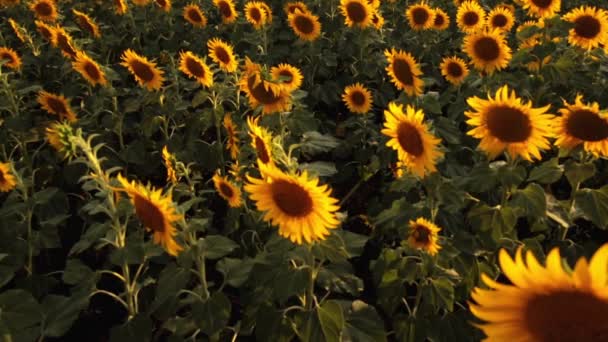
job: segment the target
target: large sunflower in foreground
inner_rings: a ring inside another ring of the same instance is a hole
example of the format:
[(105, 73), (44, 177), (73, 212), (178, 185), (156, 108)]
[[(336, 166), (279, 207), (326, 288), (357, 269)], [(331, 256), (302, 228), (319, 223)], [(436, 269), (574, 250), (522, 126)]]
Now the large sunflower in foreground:
[(514, 16), (511, 11), (503, 7), (496, 7), (488, 13), (487, 22), (488, 27), (492, 29), (497, 29), (504, 32), (510, 31), (513, 26), (515, 22)]
[(131, 74), (133, 75), (140, 86), (145, 88), (149, 91), (155, 90), (159, 90), (162, 86), (164, 79), (163, 75), (164, 73), (161, 69), (157, 68), (156, 63), (150, 61), (145, 57), (139, 55), (131, 49), (126, 49), (121, 58), (122, 62), (120, 64), (128, 69)]
[(119, 174), (117, 178), (130, 198), (135, 211), (136, 215), (143, 224), (145, 228), (153, 232), (153, 236), (154, 242), (162, 246), (170, 255), (175, 256), (184, 248), (175, 242), (176, 229), (173, 224), (184, 217), (177, 213), (173, 202), (171, 193), (163, 195), (161, 189), (155, 189), (141, 184), (134, 181), (129, 181)]
[(83, 76), (87, 82), (93, 86), (98, 84), (102, 86), (107, 86), (108, 82), (103, 71), (97, 62), (96, 62), (91, 58), (84, 52), (78, 51), (75, 59), (72, 63), (72, 68)]
[(405, 13), (409, 23), (410, 27), (414, 30), (419, 30), (428, 29), (432, 28), (434, 23), (435, 17), (435, 13), (425, 2), (421, 2), (421, 3), (410, 5), (407, 9)]
[(216, 172), (212, 179), (214, 184), (214, 186), (219, 195), (227, 201), (229, 206), (235, 208), (242, 206), (242, 196), (240, 188), (235, 184), (228, 180), (228, 178), (224, 176), (220, 176), (219, 172)]
[(74, 9), (71, 10), (76, 19), (78, 24), (81, 29), (86, 31), (94, 37), (100, 39), (101, 35), (99, 27), (94, 20), (90, 18), (87, 14)]
[(201, 58), (189, 51), (184, 52), (180, 52), (179, 69), (181, 71), (190, 78), (194, 79), (200, 84), (207, 87), (211, 87), (213, 84), (213, 73), (209, 67)]
[(512, 55), (510, 47), (506, 43), (505, 37), (501, 34), (499, 30), (493, 30), (489, 31), (481, 31), (467, 35), (464, 39), (463, 45), (463, 49), (471, 59), (475, 68), (486, 73), (491, 74), (496, 70), (500, 70), (506, 67), (511, 59)]
[(0, 163), (0, 192), (7, 192), (13, 190), (16, 186), (16, 180), (13, 174), (12, 175), (11, 167), (9, 163)]
[(436, 164), (438, 159), (443, 156), (443, 152), (438, 149), (439, 144), (441, 140), (430, 133), (427, 124), (423, 122), (424, 118), (424, 114), (422, 110), (417, 110), (413, 107), (408, 105), (404, 114), (403, 109), (403, 105), (399, 105), (391, 101), (388, 110), (384, 110), (385, 118), (384, 127), (381, 132), (391, 138), (385, 145), (397, 151), (398, 158), (405, 167), (412, 173), (422, 178), (426, 175), (436, 171)]
[(321, 32), (321, 24), (319, 20), (319, 17), (315, 15), (308, 11), (295, 10), (295, 12), (288, 15), (288, 19), (289, 25), (297, 36), (301, 39), (307, 41), (314, 41), (320, 36)]
[(608, 157), (608, 118), (600, 113), (600, 109), (597, 102), (584, 104), (582, 101), (582, 96), (578, 95), (575, 100), (575, 103), (571, 104), (564, 101), (564, 107), (558, 111), (563, 115), (557, 118), (556, 123), (556, 138), (555, 145), (565, 148), (571, 149), (583, 143), (584, 150), (592, 153), (597, 156), (601, 156)]
[(259, 65), (246, 58), (245, 70), (242, 75), (239, 83), (241, 91), (245, 92), (249, 101), (249, 105), (253, 110), (261, 106), (263, 114), (267, 114), (289, 110), (291, 103), (290, 92), (280, 83), (264, 79), (261, 68)]
[(221, 69), (227, 72), (233, 72), (237, 70), (238, 64), (235, 56), (233, 51), (233, 47), (228, 43), (218, 38), (213, 38), (207, 42), (209, 56), (213, 61), (219, 65)]
[(34, 0), (29, 6), (30, 9), (34, 14), (37, 19), (49, 22), (53, 22), (57, 20), (58, 14), (56, 6), (54, 1), (50, 0)]
[(522, 6), (523, 8), (528, 10), (528, 15), (535, 17), (545, 18), (546, 17), (551, 17), (560, 11), (561, 5), (561, 0), (521, 0)]
[(55, 47), (59, 48), (64, 56), (71, 59), (75, 58), (78, 50), (73, 46), (72, 38), (68, 32), (63, 28), (59, 26), (55, 26), (57, 27), (53, 27), (53, 31), (51, 44)]
[(475, 288), (470, 295), (473, 301), (468, 304), (471, 312), (486, 323), (475, 325), (487, 335), (487, 341), (605, 341), (608, 334), (608, 271), (608, 244), (604, 244), (589, 260), (582, 258), (578, 259), (572, 271), (566, 271), (558, 248), (554, 248), (548, 253), (544, 267), (530, 250), (525, 253), (518, 249), (513, 260), (503, 248), (499, 254), (499, 263), (503, 273), (511, 281), (512, 285), (497, 282), (485, 274), (481, 274), (481, 279), (490, 289)]
[(281, 83), (287, 91), (291, 92), (297, 89), (302, 85), (303, 77), (301, 72), (298, 68), (286, 63), (283, 63), (271, 68), (270, 72), (273, 79)]
[(336, 229), (340, 223), (337, 218), (335, 212), (339, 210), (338, 200), (331, 196), (331, 189), (326, 185), (319, 185), (319, 178), (310, 178), (306, 171), (299, 175), (286, 173), (275, 167), (271, 166), (260, 165), (261, 179), (247, 176), (248, 182), (244, 187), (250, 197), (255, 203), (258, 210), (264, 213), (263, 219), (268, 222), (279, 227), (279, 234), (297, 244), (310, 243), (314, 241), (323, 240), (330, 234), (329, 229)]
[(249, 130), (249, 134), (251, 138), (251, 145), (255, 151), (258, 162), (258, 164), (270, 165), (274, 165), (274, 162), (272, 154), (272, 135), (266, 128), (259, 126), (259, 117), (254, 119), (251, 117), (247, 117), (247, 122)]
[(539, 108), (533, 108), (531, 102), (526, 103), (505, 85), (498, 89), (494, 98), (489, 93), (487, 100), (476, 97), (468, 98), (467, 102), (474, 111), (465, 111), (465, 115), (469, 118), (466, 123), (475, 127), (466, 133), (481, 140), (479, 147), (488, 154), (490, 159), (494, 159), (501, 153), (506, 150), (512, 158), (519, 156), (526, 160), (541, 159), (541, 150), (550, 148), (548, 138), (553, 137), (554, 133), (553, 125), (554, 115), (546, 113), (550, 105)]
[(481, 30), (485, 25), (485, 20), (486, 14), (484, 10), (477, 2), (473, 1), (464, 1), (458, 8), (456, 17), (456, 21), (457, 25), (463, 32), (468, 33), (472, 33)]
[(38, 94), (37, 101), (41, 106), (44, 110), (51, 114), (58, 116), (61, 121), (65, 119), (72, 123), (77, 121), (77, 118), (69, 104), (68, 99), (64, 96), (51, 93), (44, 91), (40, 91)]
[(389, 65), (385, 68), (391, 78), (391, 80), (399, 90), (403, 90), (410, 96), (416, 96), (422, 94), (424, 83), (419, 77), (422, 73), (419, 66), (414, 58), (410, 53), (392, 48), (390, 51), (386, 49), (384, 53), (389, 63)]
[(4, 61), (5, 63), (1, 66), (10, 68), (15, 70), (19, 70), (21, 68), (22, 62), (21, 58), (20, 57), (15, 50), (12, 49), (8, 47), (2, 46), (0, 48), (0, 61)]
[(224, 127), (227, 133), (226, 149), (230, 152), (231, 158), (236, 160), (240, 151), (239, 146), (239, 139), (238, 134), (237, 127), (232, 119), (232, 114), (228, 113), (224, 116), (223, 123)]
[(340, 10), (345, 19), (345, 25), (349, 27), (355, 26), (360, 28), (364, 28), (370, 25), (371, 23), (372, 14), (374, 10), (369, 3), (365, 0), (340, 0)]
[(448, 81), (454, 85), (458, 85), (462, 83), (469, 73), (468, 68), (464, 60), (455, 56), (450, 57), (443, 58), (443, 59), (440, 65), (441, 73), (446, 79)]
[(238, 16), (238, 12), (236, 11), (234, 2), (231, 0), (213, 0), (214, 5), (217, 7), (222, 18), (223, 23), (228, 24), (235, 22)]
[(245, 4), (244, 12), (247, 21), (252, 24), (255, 29), (261, 29), (264, 25), (268, 23), (267, 13), (262, 3), (257, 1), (250, 1)]
[(342, 96), (342, 99), (350, 111), (354, 113), (365, 114), (369, 112), (372, 106), (372, 94), (366, 87), (359, 83), (355, 83), (346, 87)]
[(408, 244), (413, 248), (425, 250), (430, 255), (436, 255), (441, 248), (438, 242), (438, 234), (441, 229), (433, 223), (423, 218), (418, 218), (414, 221), (410, 220), (409, 225)]
[(434, 18), (432, 28), (438, 30), (445, 30), (449, 27), (450, 23), (450, 18), (448, 14), (440, 8), (437, 8), (433, 9), (434, 14)]
[(608, 37), (608, 15), (605, 10), (596, 8), (591, 6), (582, 6), (572, 10), (563, 17), (564, 20), (572, 23), (575, 26), (569, 30), (568, 42), (573, 45), (575, 45), (587, 50), (590, 50), (597, 47), (601, 44), (606, 44)]
[(184, 7), (183, 11), (183, 15), (184, 19), (194, 26), (200, 28), (204, 28), (207, 24), (207, 19), (202, 9), (195, 3), (191, 3)]

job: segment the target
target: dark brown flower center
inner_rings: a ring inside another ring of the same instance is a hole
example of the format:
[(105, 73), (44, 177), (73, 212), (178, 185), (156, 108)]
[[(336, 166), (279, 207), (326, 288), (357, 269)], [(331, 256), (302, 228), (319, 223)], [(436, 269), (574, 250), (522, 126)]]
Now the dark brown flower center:
[(186, 67), (191, 74), (198, 78), (202, 78), (205, 76), (205, 72), (203, 66), (197, 61), (192, 58), (188, 57), (186, 57)]
[(608, 138), (608, 122), (600, 117), (597, 113), (584, 109), (580, 109), (571, 113), (566, 122), (566, 130), (568, 134), (578, 139), (585, 141), (592, 141), (590, 142), (600, 141)]
[(590, 15), (585, 15), (580, 17), (575, 20), (575, 25), (574, 29), (577, 35), (577, 36), (588, 39), (592, 39), (596, 37), (599, 33), (601, 29), (601, 23), (597, 19)]
[(422, 138), (417, 128), (411, 124), (406, 122), (399, 123), (397, 130), (397, 139), (400, 145), (407, 153), (417, 157), (421, 156), (424, 152), (424, 147), (423, 143)]
[(36, 13), (41, 16), (48, 16), (52, 15), (53, 11), (53, 7), (48, 3), (44, 2), (39, 2), (41, 3), (36, 4), (34, 8)]
[(265, 105), (273, 104), (281, 100), (281, 95), (277, 96), (269, 89), (264, 86), (265, 81), (261, 81), (255, 84), (259, 76), (254, 74), (249, 77), (247, 81), (248, 88), (251, 95), (254, 98), (259, 102)]
[(279, 72), (279, 75), (286, 78), (283, 81), (283, 83), (291, 83), (293, 80), (294, 76), (291, 71), (287, 70), (284, 69)]
[(16, 62), (13, 55), (7, 52), (2, 52), (0, 55), (0, 59), (9, 61), (8, 62), (8, 64), (12, 64)]
[(203, 19), (201, 15), (198, 10), (192, 8), (188, 10), (187, 15), (190, 20), (196, 23), (200, 23), (203, 22)]
[(362, 106), (366, 104), (366, 98), (362, 91), (354, 91), (350, 96), (351, 102), (357, 106)]
[(552, 4), (553, 0), (531, 0), (532, 4), (533, 4), (537, 7), (541, 8), (542, 9), (548, 8)]
[(98, 80), (102, 77), (101, 76), (100, 72), (97, 66), (92, 63), (88, 62), (86, 62), (84, 66), (84, 70), (89, 77), (94, 80)]
[(277, 180), (271, 184), (271, 189), (272, 197), (277, 207), (285, 214), (291, 217), (297, 217), (299, 218), (304, 217), (311, 213), (313, 206), (313, 201), (308, 191), (299, 185), (283, 180)]
[(398, 80), (403, 84), (408, 85), (412, 85), (414, 82), (412, 71), (409, 62), (404, 59), (399, 58), (395, 58), (393, 62), (393, 72)]
[(490, 37), (482, 37), (475, 42), (473, 46), (474, 53), (477, 58), (487, 62), (493, 61), (497, 59), (500, 55), (500, 47), (498, 43), (494, 38)]
[(53, 34), (47, 27), (41, 26), (37, 28), (39, 29), (38, 30), (45, 39), (50, 40), (52, 39), (53, 35)]
[(529, 334), (537, 341), (608, 341), (608, 302), (597, 297), (591, 293), (573, 289), (563, 289), (541, 294), (536, 294), (526, 301), (521, 319)]
[(57, 44), (62, 51), (73, 58), (74, 57), (76, 56), (76, 51), (73, 47), (71, 43), (69, 38), (65, 35), (61, 33), (57, 33)]
[(262, 15), (259, 9), (254, 7), (252, 8), (251, 8), (249, 12), (250, 16), (253, 20), (253, 21), (257, 23), (261, 21), (262, 17)]
[(221, 15), (225, 18), (231, 18), (233, 14), (230, 5), (225, 1), (220, 1), (218, 5)]
[(434, 26), (436, 27), (440, 27), (444, 25), (445, 21), (445, 17), (440, 13), (436, 13), (434, 20)]
[(260, 137), (256, 136), (254, 140), (255, 141), (255, 145), (257, 158), (261, 160), (263, 164), (266, 164), (270, 162), (270, 156), (268, 151), (264, 142)]
[(492, 17), (492, 26), (494, 27), (501, 28), (506, 26), (508, 22), (508, 21), (507, 17), (502, 14), (497, 14)]
[(454, 62), (450, 62), (447, 67), (447, 71), (450, 76), (454, 77), (458, 77), (462, 76), (463, 72), (463, 70), (460, 64)]
[(229, 199), (233, 197), (234, 196), (234, 192), (230, 186), (224, 182), (220, 182), (219, 187), (220, 193), (224, 195), (223, 196)]
[(424, 8), (419, 8), (419, 7), (412, 10), (412, 16), (413, 20), (416, 25), (423, 25), (427, 22), (429, 18), (429, 14), (427, 10)]
[(163, 8), (167, 7), (168, 3), (167, 4), (166, 0), (156, 0), (156, 2), (159, 6)]
[(67, 109), (65, 103), (61, 100), (57, 98), (48, 96), (46, 99), (46, 101), (48, 105), (54, 113), (60, 115), (67, 114)]
[(346, 11), (349, 19), (355, 23), (360, 23), (364, 21), (365, 21), (368, 16), (368, 12), (367, 12), (365, 7), (360, 3), (356, 2), (351, 2), (346, 5)]
[(480, 19), (479, 15), (475, 12), (471, 11), (469, 11), (465, 13), (463, 17), (463, 22), (465, 26), (474, 26), (478, 23)]
[(79, 26), (84, 30), (88, 31), (91, 34), (95, 34), (95, 28), (87, 18), (83, 16), (79, 16), (78, 19)]
[(488, 108), (486, 119), (486, 124), (490, 134), (502, 141), (508, 143), (516, 143), (526, 141), (530, 136), (532, 131), (531, 122), (527, 115), (518, 109), (510, 107), (507, 105), (499, 105)]
[(165, 219), (163, 214), (159, 208), (148, 199), (138, 194), (134, 194), (132, 200), (133, 198), (133, 203), (137, 216), (146, 228), (150, 229), (155, 232), (165, 232)]
[(418, 224), (417, 224), (411, 228), (412, 230), (412, 236), (415, 240), (417, 243), (426, 245), (430, 243), (431, 233), (429, 229), (425, 226)]
[(225, 64), (229, 64), (231, 60), (230, 55), (226, 49), (221, 46), (216, 46), (214, 49), (215, 54), (217, 58), (221, 63)]
[(309, 18), (303, 15), (296, 14), (295, 20), (294, 21), (294, 25), (297, 29), (297, 30), (303, 34), (311, 34), (314, 30), (314, 25), (313, 21)]
[(154, 78), (155, 75), (152, 69), (149, 65), (138, 60), (133, 59), (135, 60), (130, 61), (130, 65), (135, 75), (146, 83), (151, 82)]

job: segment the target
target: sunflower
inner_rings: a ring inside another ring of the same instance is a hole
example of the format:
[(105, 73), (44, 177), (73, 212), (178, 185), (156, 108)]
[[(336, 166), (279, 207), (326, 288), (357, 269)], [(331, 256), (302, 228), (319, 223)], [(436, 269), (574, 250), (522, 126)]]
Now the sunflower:
[(56, 6), (54, 1), (50, 0), (35, 0), (30, 4), (29, 8), (35, 15), (37, 19), (49, 22), (53, 22), (57, 20), (58, 14)]
[(365, 0), (340, 0), (340, 9), (342, 14), (345, 18), (345, 25), (349, 27), (356, 26), (360, 28), (365, 28), (371, 24), (371, 20), (372, 14), (374, 10), (369, 3)]
[(289, 92), (291, 92), (297, 89), (301, 86), (303, 79), (302, 73), (298, 68), (291, 65), (283, 63), (271, 68), (270, 72), (273, 79), (281, 83), (285, 89)]
[(442, 62), (440, 65), (441, 73), (446, 79), (448, 81), (454, 85), (458, 85), (462, 83), (469, 73), (468, 68), (464, 60), (455, 56), (443, 58)]
[(546, 113), (550, 105), (539, 108), (533, 108), (531, 102), (524, 103), (518, 96), (505, 85), (498, 90), (493, 99), (489, 93), (487, 100), (476, 97), (468, 98), (467, 102), (474, 111), (465, 111), (465, 115), (469, 118), (466, 123), (475, 127), (466, 133), (481, 140), (479, 147), (489, 155), (490, 159), (494, 159), (505, 150), (513, 158), (520, 156), (524, 159), (530, 161), (534, 158), (541, 159), (540, 150), (551, 148), (547, 138), (553, 137), (553, 123), (554, 115)]
[(372, 15), (371, 21), (374, 28), (378, 29), (378, 30), (382, 28), (384, 24), (385, 20), (381, 13), (377, 11), (375, 11)]
[(414, 30), (418, 30), (429, 29), (433, 27), (434, 22), (435, 18), (435, 14), (433, 10), (423, 1), (423, 2), (411, 5), (406, 9), (405, 16), (407, 17), (410, 27)]
[(259, 2), (262, 9), (265, 11), (266, 15), (266, 23), (271, 24), (273, 19), (273, 12), (270, 6), (264, 2)]
[(72, 126), (67, 122), (54, 122), (45, 129), (45, 135), (48, 142), (62, 157), (63, 159), (67, 159), (71, 160), (77, 156), (78, 151), (77, 147), (71, 138), (75, 135)]
[(133, 75), (140, 86), (145, 87), (148, 91), (159, 90), (164, 82), (163, 71), (156, 67), (156, 63), (150, 61), (145, 57), (139, 55), (129, 48), (123, 52), (121, 65), (127, 68), (132, 75)]
[(408, 243), (410, 247), (417, 249), (422, 249), (432, 256), (436, 255), (441, 248), (438, 242), (438, 234), (441, 229), (433, 223), (423, 218), (418, 218), (414, 221), (410, 219), (409, 224), (409, 228)]
[(432, 26), (433, 29), (440, 30), (445, 30), (449, 27), (450, 23), (450, 18), (448, 14), (440, 8), (435, 8), (434, 10), (433, 8), (434, 15), (435, 13), (434, 18)]
[(496, 5), (495, 8), (502, 8), (506, 10), (510, 11), (510, 12), (514, 17), (515, 15), (515, 8), (512, 4), (504, 3), (500, 3)]
[(60, 120), (66, 119), (70, 122), (73, 123), (77, 121), (77, 118), (69, 104), (68, 99), (62, 95), (53, 94), (43, 90), (38, 93), (37, 101), (41, 106), (44, 110), (51, 114), (58, 116)]
[(473, 64), (478, 70), (491, 74), (495, 71), (506, 68), (512, 56), (510, 47), (507, 44), (504, 37), (499, 30), (492, 30), (486, 31), (484, 30), (467, 35), (464, 39), (463, 49), (472, 60)]
[(237, 128), (234, 122), (230, 113), (228, 113), (224, 116), (223, 123), (224, 127), (227, 133), (226, 149), (230, 152), (231, 159), (237, 159), (239, 152), (239, 141)]
[(249, 134), (252, 140), (251, 144), (255, 151), (257, 156), (258, 164), (270, 165), (274, 165), (274, 161), (272, 157), (272, 146), (271, 148), (272, 137), (271, 133), (265, 128), (258, 125), (259, 121), (259, 117), (254, 119), (251, 117), (247, 117), (247, 122), (249, 130)]
[(294, 32), (300, 39), (308, 41), (314, 41), (320, 36), (321, 32), (321, 24), (319, 20), (319, 17), (315, 15), (308, 11), (302, 11), (296, 10), (295, 12), (288, 15), (288, 20), (290, 26)]
[(281, 83), (265, 80), (263, 77), (260, 66), (252, 62), (247, 58), (244, 72), (239, 83), (241, 91), (245, 92), (249, 101), (249, 106), (254, 109), (262, 105), (262, 113), (267, 114), (288, 110), (291, 106), (290, 93)]
[(543, 18), (550, 17), (554, 16), (558, 11), (559, 13), (561, 5), (561, 0), (522, 0), (521, 4), (523, 8), (528, 10), (528, 14), (531, 16)]
[(16, 36), (22, 43), (26, 43), (26, 38), (25, 34), (27, 34), (27, 31), (13, 19), (9, 17), (8, 21), (13, 31)]
[(79, 73), (86, 79), (88, 83), (94, 86), (98, 84), (105, 87), (108, 83), (104, 72), (99, 65), (84, 52), (78, 51), (75, 59), (72, 63), (72, 68)]
[(54, 27), (48, 25), (42, 21), (36, 20), (35, 23), (37, 30), (47, 41), (52, 42), (54, 41)]
[(184, 248), (175, 242), (174, 237), (177, 233), (173, 223), (183, 219), (183, 215), (177, 213), (173, 203), (171, 193), (163, 195), (161, 189), (155, 189), (141, 184), (134, 181), (129, 182), (120, 174), (116, 177), (128, 195), (135, 210), (135, 213), (146, 229), (151, 230), (154, 234), (153, 238), (155, 243), (160, 244), (170, 255), (175, 256)]
[(485, 20), (486, 14), (484, 10), (477, 2), (471, 1), (464, 1), (458, 8), (456, 18), (457, 25), (463, 32), (468, 33), (472, 33), (481, 30), (485, 25)]
[(298, 11), (303, 13), (305, 12), (309, 12), (309, 10), (306, 4), (300, 1), (295, 1), (297, 2), (289, 2), (284, 6), (284, 10), (287, 15), (296, 13), (296, 11)]
[(59, 48), (64, 56), (71, 59), (75, 58), (77, 54), (77, 50), (74, 46), (72, 42), (72, 38), (69, 33), (59, 26), (52, 27), (53, 31), (51, 44), (55, 47)]
[(12, 190), (16, 187), (16, 181), (15, 177), (12, 173), (12, 169), (10, 163), (0, 163), (0, 192), (8, 192)]
[(171, 5), (171, 0), (155, 0), (156, 5), (160, 7), (164, 12), (169, 12), (171, 9), (172, 3)]
[(113, 0), (114, 5), (115, 9), (115, 12), (120, 15), (125, 15), (128, 10), (128, 8), (127, 4), (125, 0)]
[(132, 1), (136, 6), (140, 6), (141, 7), (146, 6), (150, 4), (151, 0), (132, 0)]
[(427, 124), (423, 123), (424, 118), (424, 114), (422, 110), (417, 110), (408, 104), (405, 114), (403, 111), (403, 106), (392, 102), (389, 105), (389, 109), (384, 111), (385, 117), (384, 127), (381, 132), (391, 138), (385, 145), (397, 151), (399, 160), (414, 174), (421, 178), (436, 171), (436, 163), (439, 158), (443, 156), (443, 152), (437, 148), (442, 139), (437, 138), (430, 133)]
[(235, 208), (242, 206), (242, 196), (240, 188), (235, 184), (229, 181), (227, 177), (222, 177), (219, 173), (219, 169), (212, 178), (213, 180), (214, 186), (219, 195), (227, 201), (229, 206)]
[(565, 108), (558, 110), (562, 115), (556, 119), (556, 138), (555, 145), (568, 149), (572, 149), (582, 143), (584, 150), (592, 153), (596, 156), (608, 156), (608, 118), (601, 114), (599, 106), (597, 102), (589, 103), (586, 104), (582, 102), (582, 95), (578, 95), (572, 105), (563, 100)]
[(183, 18), (194, 26), (200, 28), (204, 28), (207, 24), (207, 19), (204, 13), (198, 5), (193, 3), (191, 3), (184, 7), (183, 12)]
[(213, 38), (207, 42), (207, 46), (209, 51), (210, 58), (220, 66), (220, 68), (227, 72), (233, 72), (237, 70), (238, 64), (235, 56), (233, 52), (233, 47), (228, 43), (218, 38)]
[(10, 68), (15, 70), (19, 70), (21, 68), (22, 62), (21, 58), (20, 57), (15, 50), (12, 49), (1, 45), (0, 50), (0, 61), (5, 61), (5, 62), (2, 66)]
[(359, 83), (355, 83), (355, 84), (347, 86), (344, 90), (344, 94), (342, 95), (342, 99), (347, 106), (351, 112), (356, 113), (365, 114), (369, 112), (372, 106), (372, 94), (366, 87)]
[(234, 2), (231, 0), (213, 0), (214, 4), (218, 9), (222, 18), (223, 23), (228, 24), (235, 22), (238, 16), (238, 13), (235, 8)]
[(169, 182), (176, 184), (178, 180), (177, 178), (177, 174), (174, 166), (175, 162), (175, 156), (169, 152), (167, 146), (165, 145), (162, 150), (162, 156), (163, 162), (167, 171), (167, 177), (166, 181)]
[(499, 253), (499, 264), (505, 276), (511, 281), (513, 285), (502, 284), (482, 273), (481, 278), (490, 289), (474, 288), (471, 294), (473, 302), (469, 302), (469, 308), (474, 315), (486, 323), (475, 325), (487, 335), (487, 341), (604, 341), (607, 335), (606, 320), (608, 316), (608, 279), (606, 270), (608, 266), (608, 244), (604, 244), (595, 253), (588, 262), (585, 258), (578, 259), (572, 271), (566, 271), (558, 248), (552, 249), (547, 255), (545, 266), (541, 265), (532, 252), (528, 251), (524, 254), (520, 247), (516, 252), (514, 260), (503, 248)]
[(204, 86), (209, 87), (213, 86), (213, 74), (211, 70), (207, 64), (199, 57), (190, 51), (180, 52), (179, 70), (181, 71), (189, 77), (197, 80), (197, 82)]
[(255, 1), (251, 1), (246, 4), (244, 9), (245, 15), (247, 21), (252, 24), (255, 29), (261, 29), (267, 22), (267, 13), (263, 6), (261, 2)]
[(413, 56), (410, 53), (392, 48), (389, 52), (389, 49), (384, 52), (389, 64), (386, 68), (386, 70), (391, 78), (391, 80), (399, 90), (403, 90), (410, 96), (416, 96), (422, 94), (424, 83), (418, 76), (422, 75), (420, 68)]
[(88, 32), (95, 38), (100, 38), (101, 36), (100, 31), (98, 26), (93, 19), (92, 19), (86, 14), (82, 12), (72, 9), (72, 11), (77, 20), (77, 22), (80, 28)]
[(338, 200), (331, 196), (331, 189), (326, 185), (319, 185), (319, 178), (310, 178), (306, 171), (299, 175), (286, 173), (273, 166), (260, 165), (261, 180), (247, 175), (248, 183), (244, 188), (249, 193), (250, 197), (255, 203), (258, 210), (264, 213), (263, 219), (268, 222), (279, 227), (279, 235), (290, 239), (293, 243), (302, 244), (303, 240), (307, 243), (320, 240), (324, 240), (329, 233), (329, 229), (334, 229), (338, 227), (339, 223), (335, 212), (339, 210)]
[(506, 32), (510, 31), (513, 26), (515, 22), (514, 16), (509, 10), (502, 7), (496, 7), (488, 13), (487, 22), (488, 27), (492, 29), (497, 29), (501, 31)]
[(0, 0), (0, 8), (7, 7), (15, 6), (19, 4), (20, 2), (20, 0)]
[(568, 42), (573, 45), (575, 45), (587, 50), (590, 50), (597, 47), (601, 44), (605, 44), (608, 37), (608, 15), (605, 10), (596, 8), (591, 6), (580, 6), (582, 7), (575, 8), (563, 17), (564, 20), (572, 23), (575, 26), (569, 30)]

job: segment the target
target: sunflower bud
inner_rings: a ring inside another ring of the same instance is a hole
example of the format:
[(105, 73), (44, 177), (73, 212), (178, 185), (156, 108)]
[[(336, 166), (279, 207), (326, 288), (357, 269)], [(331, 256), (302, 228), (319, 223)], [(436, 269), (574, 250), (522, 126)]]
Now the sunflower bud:
[(50, 145), (65, 159), (69, 159), (70, 160), (77, 155), (77, 147), (72, 138), (74, 137), (74, 131), (72, 126), (67, 122), (55, 122), (46, 128), (46, 137)]

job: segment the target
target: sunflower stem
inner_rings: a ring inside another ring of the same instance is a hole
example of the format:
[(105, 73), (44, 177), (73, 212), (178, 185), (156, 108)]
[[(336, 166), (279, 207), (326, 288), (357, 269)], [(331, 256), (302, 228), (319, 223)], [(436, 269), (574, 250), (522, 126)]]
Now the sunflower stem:
[(314, 288), (316, 277), (317, 272), (315, 266), (315, 260), (314, 256), (312, 252), (312, 243), (307, 245), (309, 257), (310, 275), (309, 282), (305, 299), (305, 307), (306, 311), (310, 311), (313, 309), (314, 301)]
[(205, 258), (203, 254), (201, 254), (198, 259), (199, 265), (199, 275), (201, 283), (201, 298), (206, 301), (210, 296), (210, 294), (208, 290), (208, 284), (206, 278), (206, 269)]
[(10, 101), (12, 108), (11, 115), (12, 113), (14, 117), (19, 115), (19, 107), (16, 101), (15, 100), (15, 96), (11, 87), (8, 82), (8, 74), (3, 74), (0, 66), (0, 77), (2, 80), (4, 91), (8, 96), (7, 96)]

